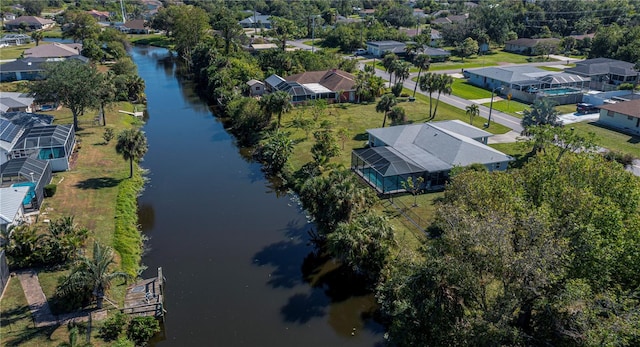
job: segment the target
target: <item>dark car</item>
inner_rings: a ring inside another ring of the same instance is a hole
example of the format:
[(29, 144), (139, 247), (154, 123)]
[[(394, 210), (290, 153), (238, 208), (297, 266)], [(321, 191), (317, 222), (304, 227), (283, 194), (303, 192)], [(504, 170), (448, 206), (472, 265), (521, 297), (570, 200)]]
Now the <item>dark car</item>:
[(578, 105), (577, 103), (576, 112), (579, 113), (597, 113), (599, 110), (600, 109), (596, 106), (592, 104), (586, 103), (579, 103)]

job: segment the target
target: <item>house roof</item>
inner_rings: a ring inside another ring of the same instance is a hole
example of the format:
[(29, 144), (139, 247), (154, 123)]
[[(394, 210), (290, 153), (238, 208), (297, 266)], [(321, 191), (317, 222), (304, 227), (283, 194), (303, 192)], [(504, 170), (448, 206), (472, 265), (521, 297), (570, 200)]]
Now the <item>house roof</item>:
[(471, 69), (466, 69), (465, 72), (472, 73), (482, 77), (486, 77), (509, 83), (526, 81), (535, 79), (547, 75), (558, 74), (558, 72), (552, 72), (544, 70), (531, 66), (510, 66), (508, 67), (491, 67)]
[(423, 53), (428, 55), (431, 56), (437, 57), (438, 56), (450, 56), (451, 54), (450, 52), (439, 48), (427, 47), (425, 49), (424, 47)]
[(21, 16), (13, 20), (6, 22), (5, 21), (5, 25), (19, 25), (19, 24), (24, 22), (31, 25), (45, 25), (52, 24), (55, 22), (52, 20), (46, 19), (34, 16)]
[(378, 47), (383, 46), (400, 46), (404, 47), (406, 44), (404, 43), (392, 40), (387, 40), (383, 41), (370, 41), (365, 44)]
[(77, 43), (67, 44), (55, 42), (50, 44), (44, 44), (33, 47), (24, 51), (24, 56), (27, 57), (41, 58), (56, 57), (67, 57), (77, 55), (79, 55), (82, 50), (82, 44)]
[[(23, 158), (11, 159), (0, 166), (0, 174), (4, 177), (22, 177), (26, 180), (39, 184), (46, 172), (51, 170), (50, 166), (50, 162), (28, 157)], [(33, 181), (30, 177), (33, 172)]]
[(635, 100), (620, 102), (613, 104), (606, 104), (599, 106), (601, 110), (602, 109), (612, 111), (623, 115), (630, 116), (636, 118), (640, 118), (640, 98)]
[(345, 71), (335, 69), (327, 71), (309, 71), (302, 73), (288, 76), (284, 80), (297, 82), (304, 85), (307, 84), (317, 83), (327, 88), (332, 91), (337, 91), (341, 90), (348, 91), (353, 90), (355, 85), (355, 76)]
[(493, 134), (473, 126), (471, 126), (466, 123), (459, 120), (450, 120), (448, 121), (442, 121), (435, 123), (438, 128), (445, 130), (454, 132), (459, 134), (476, 140), (481, 138), (494, 136)]
[(270, 15), (266, 15), (256, 14), (255, 18), (253, 15), (252, 15), (240, 21), (239, 20), (239, 24), (255, 24), (259, 23), (266, 24), (270, 23)]
[(585, 40), (583, 39), (588, 38), (593, 39), (595, 35), (595, 33), (590, 33), (592, 34), (573, 35), (569, 35), (569, 37), (571, 37), (577, 40)]
[(272, 43), (266, 43), (262, 44), (252, 44), (251, 47), (252, 48), (255, 50), (256, 50), (275, 49), (279, 47), (276, 44)]
[(93, 9), (89, 11), (85, 11), (89, 14), (95, 16), (105, 17), (109, 17), (110, 15), (110, 13), (106, 11), (100, 11)]
[(593, 59), (589, 59), (577, 62), (575, 67), (565, 69), (565, 71), (585, 75), (599, 75), (614, 74), (624, 76), (634, 76), (638, 74), (633, 68), (634, 64), (618, 60), (606, 58), (597, 58)]
[[(440, 121), (434, 123), (427, 123), (406, 125), (384, 128), (368, 129), (367, 132), (395, 150), (398, 157), (408, 159), (407, 163), (421, 167), (425, 171), (433, 172), (449, 170), (454, 166), (465, 166), (475, 163), (483, 164), (514, 160), (510, 157), (469, 137), (453, 131), (452, 129), (460, 130), (464, 127), (474, 128), (464, 123), (447, 123), (439, 125)], [(481, 134), (472, 129), (463, 130), (472, 134)]]
[(0, 224), (9, 224), (13, 223), (15, 218), (23, 203), (23, 200), (31, 188), (27, 186), (20, 186), (18, 187), (10, 187), (0, 188)]
[(274, 74), (270, 76), (265, 80), (265, 83), (273, 87), (274, 87), (281, 83), (285, 81), (285, 79), (275, 74)]
[(41, 65), (46, 61), (42, 59), (32, 58), (26, 58), (24, 59), (20, 59), (0, 65), (0, 70), (3, 72), (12, 72), (35, 71), (43, 71), (45, 68)]
[(559, 39), (555, 38), (541, 38), (537, 39), (531, 38), (518, 38), (520, 39), (506, 41), (505, 44), (532, 48), (534, 47), (539, 43), (547, 42), (555, 44), (559, 44), (561, 42)]
[(253, 86), (257, 84), (262, 85), (264, 85), (264, 83), (260, 81), (253, 79), (252, 79), (247, 82), (246, 82), (249, 86)]
[(145, 26), (146, 21), (142, 19), (135, 19), (137, 20), (132, 20), (125, 23), (124, 26), (125, 27), (129, 29), (138, 30), (148, 30), (149, 28)]

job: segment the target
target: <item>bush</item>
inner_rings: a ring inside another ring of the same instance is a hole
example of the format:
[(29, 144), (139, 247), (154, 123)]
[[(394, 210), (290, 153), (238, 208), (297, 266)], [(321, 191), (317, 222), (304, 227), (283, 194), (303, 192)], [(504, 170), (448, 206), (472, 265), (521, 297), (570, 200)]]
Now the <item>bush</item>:
[(100, 328), (99, 332), (99, 336), (106, 341), (112, 341), (117, 339), (122, 332), (127, 322), (127, 316), (121, 312), (117, 312), (116, 314), (105, 321), (104, 325)]
[(610, 151), (603, 154), (604, 158), (610, 161), (614, 161), (619, 163), (622, 164), (625, 168), (631, 166), (636, 158), (633, 155), (616, 151)]
[(135, 347), (135, 346), (134, 342), (131, 341), (123, 337), (119, 339), (112, 345), (110, 346), (114, 347)]
[(105, 143), (108, 143), (114, 138), (115, 134), (113, 128), (106, 128), (103, 134), (103, 138), (105, 141)]
[(160, 331), (160, 327), (158, 321), (153, 317), (148, 317), (136, 317), (132, 319), (128, 327), (127, 332), (127, 336), (130, 340), (134, 342), (136, 346), (144, 346), (154, 335)]
[(47, 185), (44, 188), (44, 196), (47, 197), (53, 197), (55, 194), (57, 190), (57, 185), (52, 183)]

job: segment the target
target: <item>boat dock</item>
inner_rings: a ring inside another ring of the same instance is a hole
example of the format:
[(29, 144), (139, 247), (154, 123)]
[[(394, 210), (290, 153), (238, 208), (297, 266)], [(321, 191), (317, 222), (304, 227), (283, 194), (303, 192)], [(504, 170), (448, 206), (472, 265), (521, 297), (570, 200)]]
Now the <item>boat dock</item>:
[(162, 318), (166, 312), (164, 309), (164, 289), (165, 279), (162, 273), (161, 266), (158, 270), (158, 276), (153, 278), (142, 280), (128, 287), (126, 293), (124, 307), (120, 312), (134, 316), (153, 316), (157, 318)]

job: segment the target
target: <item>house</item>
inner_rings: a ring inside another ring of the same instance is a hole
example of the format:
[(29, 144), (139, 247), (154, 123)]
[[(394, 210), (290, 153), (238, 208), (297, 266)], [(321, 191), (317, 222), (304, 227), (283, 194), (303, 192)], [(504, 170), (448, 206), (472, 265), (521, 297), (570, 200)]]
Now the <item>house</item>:
[(23, 203), (29, 192), (30, 188), (26, 186), (20, 186), (14, 187), (11, 186), (7, 187), (0, 187), (0, 231), (6, 231), (13, 225), (19, 225), (23, 220), (25, 211)]
[(52, 20), (42, 18), (34, 16), (21, 16), (13, 20), (8, 21), (4, 23), (5, 30), (10, 31), (20, 30), (20, 29), (24, 28), (30, 31), (48, 29), (54, 26), (55, 22)]
[(1, 15), (3, 21), (9, 21), (17, 19), (16, 14), (10, 12), (6, 12)]
[(42, 79), (44, 71), (45, 71), (44, 64), (47, 63), (59, 61), (67, 59), (77, 59), (83, 62), (87, 63), (90, 59), (79, 55), (60, 58), (60, 57), (39, 58), (31, 57), (8, 62), (0, 65), (0, 82), (7, 82), (24, 80), (28, 80), (30, 81)]
[(640, 99), (637, 99), (628, 101), (618, 102), (611, 104), (605, 104), (600, 107), (600, 113), (598, 123), (602, 124), (606, 126), (618, 129), (623, 132), (636, 135), (640, 135)]
[(421, 53), (425, 54), (429, 56), (432, 62), (442, 62), (448, 60), (451, 55), (451, 53), (450, 52), (443, 49), (430, 47), (426, 47), (419, 53)]
[(22, 34), (5, 34), (7, 35), (3, 35), (0, 39), (0, 47), (11, 46), (15, 46), (29, 43), (32, 41), (30, 36)]
[(7, 112), (22, 112), (29, 113), (33, 111), (34, 107), (34, 97), (29, 97), (26, 93), (10, 92), (3, 92), (0, 96), (0, 114), (3, 114)]
[(125, 23), (121, 26), (121, 30), (126, 32), (130, 34), (149, 34), (151, 30), (150, 29), (147, 25), (146, 21), (142, 19), (135, 19), (137, 20), (132, 20)]
[[(557, 47), (561, 44), (561, 40), (554, 38), (542, 38), (538, 39), (528, 38), (521, 38), (514, 40), (506, 41), (504, 50), (510, 52), (528, 55), (532, 55), (536, 54), (536, 47), (542, 44), (547, 45), (550, 47)], [(555, 49), (552, 49), (551, 53), (555, 52)]]
[(249, 96), (253, 97), (256, 96), (262, 96), (265, 90), (265, 85), (263, 82), (253, 79), (252, 79), (247, 82), (247, 84), (249, 87)]
[(349, 102), (355, 100), (355, 76), (342, 70), (333, 69), (328, 71), (309, 71), (284, 78), (274, 74), (265, 80), (265, 85), (268, 92), (284, 91), (290, 94), (292, 98), (291, 102), (295, 104), (317, 99), (325, 99), (329, 102), (340, 102), (345, 101)]
[(69, 170), (70, 166), (70, 161), (76, 141), (75, 140), (75, 132), (71, 123), (66, 125), (51, 125), (31, 127), (22, 134), (9, 153), (10, 158), (14, 159), (27, 157), (47, 161), (51, 163), (51, 170), (54, 172)]
[(108, 22), (110, 17), (110, 13), (105, 11), (100, 11), (93, 9), (91, 10), (86, 12), (96, 19), (99, 22)]
[(606, 58), (596, 58), (575, 62), (576, 66), (571, 68), (565, 69), (565, 71), (578, 75), (590, 78), (591, 83), (589, 85), (590, 89), (606, 91), (616, 89), (619, 84), (626, 83), (637, 84), (639, 72), (634, 70), (634, 64), (618, 60)]
[(20, 158), (18, 159), (13, 159), (0, 165), (0, 188), (6, 188), (27, 187), (28, 191), (26, 195), (23, 199), (23, 206), (24, 210), (37, 210), (44, 199), (44, 187), (51, 182), (52, 173), (51, 168), (51, 164), (47, 161), (40, 160), (32, 158)]
[(264, 15), (256, 13), (256, 14), (248, 17), (238, 22), (243, 28), (258, 28), (271, 29), (270, 15)]
[(50, 125), (53, 120), (53, 116), (32, 113), (20, 112), (10, 112), (0, 115), (0, 165), (11, 159), (10, 153), (18, 141), (27, 129), (38, 126)]
[(484, 142), (492, 134), (457, 120), (451, 121), (404, 125), (373, 129), (368, 129), (369, 139), (367, 148), (352, 150), (351, 169), (361, 177), (380, 193), (396, 193), (405, 191), (401, 184), (409, 177), (425, 179), (423, 189), (430, 190), (442, 189), (448, 177), (450, 170), (457, 166), (467, 166), (477, 163), (484, 165), (489, 171), (504, 171), (513, 158), (487, 146)]
[(401, 42), (390, 40), (384, 41), (371, 41), (366, 43), (367, 47), (367, 51), (369, 55), (372, 55), (376, 57), (381, 57), (386, 53), (391, 52), (397, 54), (404, 54), (405, 52), (406, 44)]
[(504, 67), (493, 67), (470, 69), (464, 70), (464, 74), (470, 84), (490, 90), (494, 90), (503, 95), (511, 94), (512, 98), (521, 100), (530, 103), (541, 97), (551, 98), (560, 104), (576, 103), (581, 102), (582, 90), (587, 88), (589, 84), (589, 78), (565, 72), (548, 71), (531, 66), (506, 66)]
[(274, 43), (265, 43), (259, 44), (255, 43), (250, 45), (248, 50), (252, 52), (256, 52), (273, 49), (277, 49), (280, 47)]
[(82, 44), (76, 43), (65, 44), (63, 43), (54, 42), (50, 44), (42, 44), (25, 50), (23, 54), (24, 58), (63, 58), (80, 55), (82, 50)]
[(442, 17), (431, 20), (430, 24), (438, 26), (446, 25), (450, 24), (463, 22), (467, 20), (469, 15), (468, 14), (464, 14), (462, 15), (449, 15), (446, 17)]

